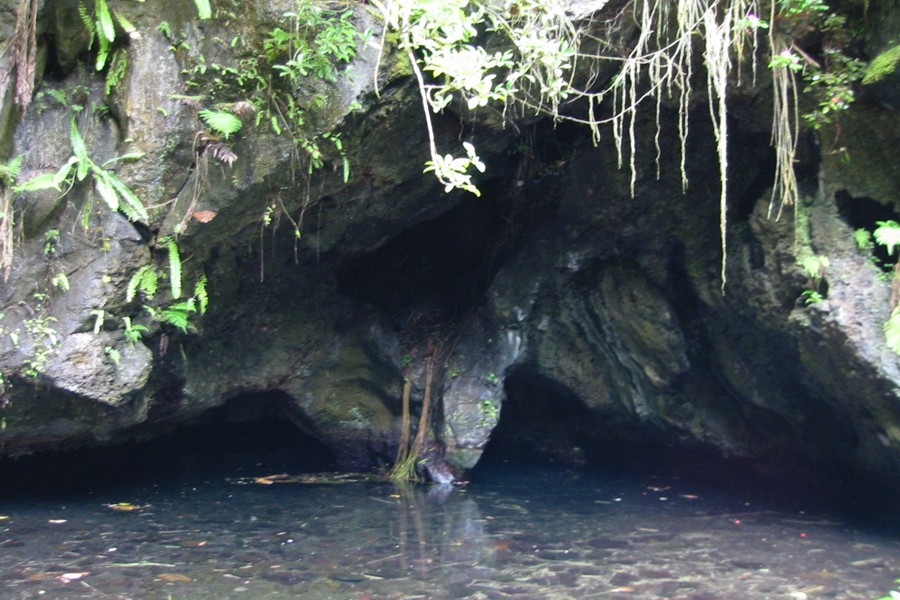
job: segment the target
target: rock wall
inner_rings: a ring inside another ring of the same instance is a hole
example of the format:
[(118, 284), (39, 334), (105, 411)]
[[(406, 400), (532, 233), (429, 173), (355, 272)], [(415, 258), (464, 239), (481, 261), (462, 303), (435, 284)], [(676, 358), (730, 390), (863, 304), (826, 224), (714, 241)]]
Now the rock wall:
[[(144, 157), (114, 168), (150, 209), (150, 221), (136, 224), (104, 208), (85, 183), (62, 195), (52, 191), (15, 196), (19, 240), (12, 272), (0, 289), (0, 370), (3, 374), (0, 451), (10, 454), (149, 436), (241, 395), (277, 392), (285, 401), (285, 416), (330, 447), (344, 467), (387, 466), (397, 453), (403, 380), (410, 377), (415, 412), (423, 401), (426, 362), (435, 356), (437, 413), (429, 460), (436, 473), (472, 469), (508, 412), (520, 419), (506, 440), (571, 461), (601, 461), (609, 447), (699, 448), (753, 461), (760, 470), (783, 466), (836, 479), (868, 473), (900, 487), (900, 363), (883, 342), (881, 328), (890, 307), (891, 285), (853, 243), (853, 230), (897, 215), (900, 177), (891, 156), (897, 142), (898, 113), (874, 89), (840, 123), (841, 156), (828, 152), (830, 131), (807, 144), (800, 170), (805, 201), (776, 220), (767, 216), (773, 162), (765, 110), (766, 81), (733, 97), (727, 284), (721, 289), (717, 167), (703, 103), (698, 107), (688, 154), (689, 188), (682, 193), (674, 128), (664, 128), (661, 170), (657, 178), (651, 123), (643, 122), (635, 194), (608, 139), (593, 147), (586, 132), (538, 121), (504, 129), (446, 113), (435, 120), (441, 140), (474, 134), (489, 168), (482, 199), (445, 193), (422, 169), (428, 146), (415, 88), (399, 63), (381, 69), (380, 95), (373, 94), (377, 49), (370, 43), (334, 86), (296, 91), (297, 99), (324, 93), (320, 128), (339, 130), (352, 173), (344, 183), (340, 154), (327, 152), (324, 166), (309, 177), (298, 167), (291, 144), (263, 127), (245, 129), (229, 146), (238, 158), (230, 165), (200, 159), (196, 141), (205, 129), (187, 81), (201, 55), (224, 64), (240, 59), (242, 44), (222, 45), (223, 39), (259, 40), (291, 3), (249, 3), (235, 22), (193, 21), (190, 7), (151, 0), (125, 9), (136, 28), (127, 45), (129, 70), (110, 95), (84, 58), (87, 40), (74, 36), (73, 2), (41, 2), (42, 77), (36, 99), (24, 114), (15, 114), (8, 89), (0, 129), (0, 159), (25, 154), (23, 178), (51, 170), (69, 160), (72, 105), (85, 106), (75, 119), (96, 162), (138, 150)], [(140, 300), (125, 301), (130, 280), (140, 266), (166, 264), (166, 236), (177, 236), (187, 283), (208, 277), (209, 310), (185, 332), (150, 319)], [(796, 260), (795, 222), (814, 253), (827, 256), (822, 302), (806, 306), (800, 294), (810, 286)], [(124, 317), (149, 329), (141, 341), (128, 340)], [(892, 34), (877, 30), (873, 44), (890, 45)], [(362, 8), (355, 18), (364, 26), (374, 25)], [(68, 292), (51, 282), (64, 272)], [(0, 14), (13, 13), (17, 2), (5, 2)], [(171, 32), (158, 27), (164, 13)]]

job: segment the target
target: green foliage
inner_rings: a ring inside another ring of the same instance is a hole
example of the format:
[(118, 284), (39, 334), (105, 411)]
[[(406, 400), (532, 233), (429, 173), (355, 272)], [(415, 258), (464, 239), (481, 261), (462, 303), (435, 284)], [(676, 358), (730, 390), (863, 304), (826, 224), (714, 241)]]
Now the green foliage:
[(897, 590), (893, 590), (889, 591), (887, 595), (880, 598), (877, 600), (900, 600), (900, 579), (898, 579), (894, 582), (898, 584)]
[(223, 136), (226, 140), (232, 135), (238, 132), (243, 126), (241, 119), (232, 113), (227, 111), (208, 109), (202, 109), (199, 113), (200, 117), (209, 128), (215, 132)]
[[(33, 296), (32, 313), (30, 317), (24, 320), (23, 324), (26, 332), (31, 337), (32, 347), (30, 353), (25, 362), (25, 374), (31, 377), (37, 377), (44, 371), (53, 353), (60, 342), (59, 334), (53, 326), (58, 320), (54, 317), (46, 314), (45, 303), (48, 297), (45, 293), (35, 293)], [(18, 345), (18, 336), (9, 333), (14, 345)]]
[(104, 346), (104, 352), (116, 366), (120, 365), (122, 357), (121, 352), (117, 349), (111, 346)]
[(785, 15), (794, 16), (806, 16), (816, 13), (824, 13), (830, 10), (828, 5), (822, 0), (778, 0), (777, 4), (780, 12)]
[(895, 247), (900, 246), (900, 224), (892, 220), (886, 221), (877, 221), (876, 224), (878, 225), (873, 234), (875, 241), (885, 247), (889, 255), (894, 254)]
[[(884, 337), (888, 347), (896, 354), (900, 354), (900, 305), (896, 304), (898, 287), (900, 283), (900, 272), (898, 272), (898, 263), (894, 263), (891, 273), (891, 280), (893, 291), (889, 317), (883, 326)], [(888, 255), (894, 256), (897, 249), (900, 244), (900, 224), (892, 220), (876, 222), (877, 227), (872, 235), (877, 244), (884, 246)], [(863, 236), (857, 231), (857, 245)], [(871, 251), (873, 245), (870, 242), (868, 247)]]
[(21, 168), (24, 155), (21, 154), (0, 165), (0, 186), (9, 187), (13, 186), (21, 171)]
[[(338, 136), (317, 135), (308, 111), (325, 106), (325, 98), (318, 94), (301, 98), (296, 92), (300, 89), (309, 90), (311, 80), (336, 81), (341, 66), (354, 58), (359, 44), (366, 34), (358, 30), (352, 20), (352, 10), (310, 0), (295, 0), (293, 9), (282, 14), (282, 24), (268, 33), (258, 51), (240, 54), (235, 64), (208, 63), (204, 54), (198, 54), (187, 85), (202, 93), (199, 98), (212, 101), (213, 107), (201, 110), (200, 117), (211, 130), (227, 139), (241, 129), (242, 120), (255, 114), (255, 125), (269, 127), (276, 135), (289, 137), (303, 156), (307, 156), (309, 172), (324, 165), (323, 151), (319, 144), (320, 139), (329, 140), (342, 158), (344, 178), (349, 178), (350, 166)], [(231, 41), (231, 46), (249, 46), (243, 38), (236, 36)]]
[(122, 160), (134, 160), (143, 156), (143, 152), (123, 155), (99, 165), (90, 158), (85, 141), (78, 127), (76, 118), (73, 114), (70, 125), (70, 141), (73, 154), (64, 165), (55, 172), (39, 175), (12, 189), (17, 192), (28, 192), (49, 189), (55, 189), (66, 195), (77, 183), (86, 179), (90, 175), (96, 192), (112, 211), (120, 211), (132, 221), (149, 222), (149, 216), (140, 199), (115, 173), (106, 167)]
[(819, 292), (815, 290), (808, 289), (801, 292), (801, 297), (806, 305), (816, 304), (821, 302), (825, 299), (823, 295)]
[(123, 332), (126, 339), (132, 346), (137, 342), (141, 340), (144, 334), (149, 332), (149, 329), (145, 326), (141, 324), (134, 324), (129, 316), (122, 317), (124, 328)]
[[(168, 256), (168, 273), (171, 299), (177, 302), (159, 305), (156, 299), (161, 272), (153, 265), (145, 265), (139, 268), (131, 278), (126, 289), (126, 303), (134, 300), (138, 292), (142, 293), (143, 308), (158, 322), (171, 325), (187, 334), (192, 316), (205, 314), (209, 301), (206, 275), (201, 275), (195, 284), (192, 296), (182, 300), (182, 262), (177, 242), (172, 238), (165, 238), (160, 241), (165, 246)], [(124, 317), (126, 339), (132, 342), (139, 340), (147, 330), (145, 326), (132, 324), (130, 317)]]
[(883, 326), (884, 337), (888, 348), (896, 354), (900, 354), (900, 309), (896, 306)]
[(158, 289), (158, 280), (159, 276), (157, 271), (152, 265), (143, 265), (132, 276), (126, 289), (126, 302), (132, 302), (138, 291), (142, 292), (148, 300), (154, 298)]
[(813, 282), (818, 283), (824, 275), (825, 270), (830, 266), (830, 260), (826, 256), (809, 253), (805, 253), (800, 258), (798, 262), (804, 274)]
[(871, 250), (873, 246), (872, 233), (862, 227), (854, 231), (854, 239), (859, 250)]
[(170, 238), (166, 240), (166, 245), (168, 252), (170, 280), (171, 294), (174, 299), (179, 299), (182, 294), (182, 264), (179, 249), (176, 241)]

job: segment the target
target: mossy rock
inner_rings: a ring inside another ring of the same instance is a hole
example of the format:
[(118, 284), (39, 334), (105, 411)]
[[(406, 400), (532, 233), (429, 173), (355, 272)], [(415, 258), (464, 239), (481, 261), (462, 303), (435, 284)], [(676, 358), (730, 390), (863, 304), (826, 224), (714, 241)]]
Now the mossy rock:
[(872, 60), (862, 81), (863, 85), (871, 85), (882, 81), (887, 77), (896, 72), (900, 62), (900, 43), (881, 53)]

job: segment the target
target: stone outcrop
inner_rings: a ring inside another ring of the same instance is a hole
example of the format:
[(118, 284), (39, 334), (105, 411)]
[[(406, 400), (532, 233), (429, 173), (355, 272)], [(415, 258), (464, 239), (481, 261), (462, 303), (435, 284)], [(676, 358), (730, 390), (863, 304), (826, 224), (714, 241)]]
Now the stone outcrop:
[[(722, 292), (717, 168), (701, 102), (688, 152), (689, 188), (682, 194), (674, 127), (664, 135), (660, 178), (650, 140), (640, 150), (635, 195), (609, 141), (592, 146), (586, 132), (538, 121), (507, 129), (446, 114), (435, 118), (441, 141), (474, 134), (489, 168), (482, 199), (446, 194), (422, 169), (428, 147), (417, 92), (401, 66), (382, 67), (380, 95), (373, 93), (377, 49), (367, 44), (339, 82), (325, 91), (321, 128), (338, 130), (353, 174), (345, 183), (339, 153), (326, 153), (324, 166), (307, 178), (284, 137), (250, 126), (229, 145), (237, 158), (230, 166), (206, 159), (196, 149), (203, 125), (185, 82), (198, 54), (227, 63), (222, 24), (192, 21), (190, 6), (165, 11), (177, 45), (157, 26), (166, 3), (151, 1), (132, 7), (127, 76), (107, 98), (100, 78), (78, 61), (88, 41), (63, 34), (75, 26), (66, 2), (47, 2), (40, 15), (43, 39), (67, 39), (45, 58), (38, 96), (24, 115), (16, 115), (7, 90), (0, 124), (0, 149), (26, 154), (23, 179), (55, 168), (69, 160), (72, 104), (105, 106), (75, 117), (96, 163), (135, 151), (144, 157), (114, 168), (151, 209), (151, 222), (136, 224), (105, 209), (82, 183), (65, 195), (43, 192), (16, 197), (20, 241), (10, 277), (0, 288), (0, 370), (3, 374), (1, 451), (12, 454), (148, 436), (245, 394), (278, 393), (286, 418), (330, 447), (344, 467), (388, 466), (397, 452), (403, 379), (410, 377), (415, 411), (423, 401), (426, 361), (437, 356), (435, 434), (427, 457), (436, 471), (463, 473), (475, 465), (494, 434), (568, 461), (598, 460), (615, 444), (704, 449), (754, 462), (760, 470), (781, 465), (838, 478), (859, 472), (900, 487), (900, 361), (883, 343), (881, 328), (891, 305), (891, 284), (853, 242), (853, 230), (897, 216), (900, 180), (894, 160), (899, 114), (876, 95), (862, 97), (840, 127), (841, 156), (831, 152), (830, 131), (802, 154), (803, 205), (774, 220), (767, 214), (773, 167), (766, 114), (755, 101), (767, 93), (765, 83), (734, 98), (727, 278)], [(187, 288), (206, 274), (210, 309), (184, 332), (153, 320), (138, 300), (125, 301), (130, 280), (141, 266), (166, 264), (165, 236), (177, 236)], [(800, 295), (811, 286), (796, 259), (795, 221), (811, 250), (830, 259), (819, 286), (824, 300), (807, 306)], [(270, 5), (250, 9), (227, 39), (258, 40), (288, 6)], [(124, 316), (148, 330), (139, 342), (127, 337)], [(64, 272), (69, 291), (51, 282)], [(373, 25), (367, 12), (359, 10), (361, 25)], [(503, 427), (508, 412), (518, 431)]]

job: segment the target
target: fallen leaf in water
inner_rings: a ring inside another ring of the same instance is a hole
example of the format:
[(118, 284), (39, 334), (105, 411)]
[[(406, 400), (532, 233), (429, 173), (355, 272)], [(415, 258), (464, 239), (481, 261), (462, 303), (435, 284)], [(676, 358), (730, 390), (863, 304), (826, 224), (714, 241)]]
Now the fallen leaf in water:
[(124, 502), (119, 502), (121, 503), (105, 504), (104, 506), (112, 510), (122, 512), (129, 512), (144, 509), (149, 507), (149, 504), (143, 505), (135, 505), (130, 503)]
[(90, 574), (89, 572), (73, 572), (69, 573), (65, 573), (57, 578), (64, 583), (78, 580)]
[(190, 582), (193, 580), (191, 578), (185, 575), (176, 573), (165, 573), (157, 575), (157, 578), (163, 581), (168, 583), (183, 582)]
[(287, 479), (289, 475), (285, 473), (280, 474), (276, 474), (254, 478), (253, 482), (257, 484), (267, 485), (271, 485), (281, 480)]

